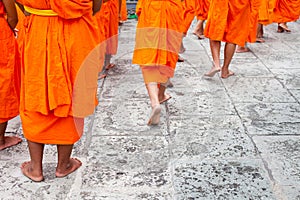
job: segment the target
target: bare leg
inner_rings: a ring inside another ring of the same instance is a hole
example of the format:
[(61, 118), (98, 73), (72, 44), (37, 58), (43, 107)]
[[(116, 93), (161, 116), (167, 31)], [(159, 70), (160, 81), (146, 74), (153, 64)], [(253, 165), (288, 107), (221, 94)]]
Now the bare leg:
[(225, 45), (224, 60), (224, 64), (223, 64), (221, 77), (224, 78), (229, 78), (227, 77), (231, 76), (235, 74), (229, 70), (229, 64), (230, 64), (236, 48), (236, 44), (230, 43), (226, 43)]
[(81, 161), (75, 158), (70, 158), (73, 147), (73, 145), (57, 145), (58, 157), (58, 162), (55, 175), (60, 178), (68, 175), (75, 171), (82, 165)]
[(157, 86), (157, 83), (147, 83), (146, 86), (151, 103), (152, 110), (149, 121), (148, 120), (148, 125), (155, 125), (159, 123), (160, 119), (160, 115), (161, 109), (159, 101), (158, 94), (159, 90)]
[(263, 29), (263, 25), (259, 23), (258, 24), (257, 29), (256, 42), (260, 43), (264, 43), (265, 41), (263, 39), (263, 35), (264, 33)]
[(198, 38), (199, 39), (203, 39), (205, 38), (203, 34), (204, 28), (203, 29), (204, 20), (198, 20), (197, 24), (193, 32), (193, 34), (195, 34)]
[(264, 31), (263, 30), (263, 25), (259, 23), (258, 22), (257, 31), (257, 38), (263, 38)]
[(219, 41), (210, 40), (210, 45), (213, 61), (213, 66), (210, 71), (205, 74), (205, 76), (213, 77), (215, 74), (221, 70), (220, 63), (220, 54), (221, 42)]
[(171, 97), (170, 95), (166, 94), (165, 93), (166, 88), (170, 82), (169, 80), (164, 84), (160, 84), (159, 90), (158, 92), (158, 96), (160, 104), (165, 102), (169, 100)]
[(40, 182), (40, 181), (44, 180), (43, 174), (42, 163), (43, 156), (44, 144), (37, 143), (29, 141), (27, 141), (28, 143), (29, 151), (31, 159), (30, 161), (26, 162), (24, 162), (21, 166), (21, 170), (23, 174), (32, 180), (36, 182)]
[(113, 57), (109, 54), (106, 54), (105, 56), (105, 60), (104, 65), (106, 70), (108, 70), (116, 66), (114, 65), (116, 64), (111, 63), (111, 57)]
[(182, 39), (180, 48), (179, 53), (184, 53), (186, 50), (183, 44), (183, 37)]

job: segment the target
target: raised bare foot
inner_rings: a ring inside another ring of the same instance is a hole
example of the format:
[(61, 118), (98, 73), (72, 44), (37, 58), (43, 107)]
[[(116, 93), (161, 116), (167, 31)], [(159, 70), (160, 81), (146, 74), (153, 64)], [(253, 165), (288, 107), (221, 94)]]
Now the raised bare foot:
[(57, 167), (56, 172), (56, 174), (55, 172), (56, 177), (61, 178), (66, 176), (77, 170), (82, 164), (82, 163), (79, 159), (75, 158), (70, 158), (69, 163), (66, 168), (62, 169), (58, 169)]
[(205, 35), (204, 37), (203, 32), (193, 32), (194, 35), (197, 36), (198, 39), (200, 40), (205, 39)]
[(266, 41), (261, 38), (263, 37), (257, 37), (256, 40), (257, 43), (264, 43)]
[(21, 168), (22, 173), (27, 177), (33, 181), (36, 182), (40, 182), (44, 180), (44, 178), (42, 174), (38, 172), (34, 172), (34, 170), (31, 165), (31, 162), (29, 161), (22, 163)]
[(22, 142), (22, 139), (18, 137), (14, 136), (5, 136), (4, 139), (4, 143), (2, 144), (0, 144), (0, 150), (4, 150), (4, 149), (18, 144), (18, 143)]
[(221, 71), (221, 68), (217, 67), (212, 67), (210, 71), (204, 74), (205, 76), (212, 77), (217, 73)]
[[(281, 23), (277, 25), (279, 26), (277, 27), (281, 27), (284, 31), (288, 32), (292, 32), (291, 31), (285, 23)], [(278, 30), (279, 30), (279, 29), (278, 28)]]
[(170, 98), (171, 100), (171, 96), (167, 94), (164, 94), (164, 97), (160, 98), (159, 99), (160, 104), (161, 104), (169, 100)]
[(179, 56), (178, 59), (177, 63), (178, 62), (184, 62), (184, 59), (183, 58)]
[(160, 120), (161, 106), (159, 105), (157, 105), (153, 107), (152, 110), (149, 120), (147, 124), (147, 125), (151, 126), (149, 125), (155, 125), (159, 124)]
[(221, 78), (225, 79), (229, 77), (234, 75), (234, 72), (233, 72), (229, 70), (230, 71), (225, 72), (227, 71), (222, 71)]
[(102, 74), (98, 75), (98, 80), (105, 78), (106, 78), (107, 74)]
[(116, 65), (111, 63), (104, 68), (107, 70), (114, 68)]
[(250, 52), (250, 49), (247, 47), (242, 47), (238, 46), (236, 50), (236, 53), (239, 53)]
[(278, 32), (279, 33), (283, 33), (284, 31), (284, 29), (278, 25), (277, 33)]

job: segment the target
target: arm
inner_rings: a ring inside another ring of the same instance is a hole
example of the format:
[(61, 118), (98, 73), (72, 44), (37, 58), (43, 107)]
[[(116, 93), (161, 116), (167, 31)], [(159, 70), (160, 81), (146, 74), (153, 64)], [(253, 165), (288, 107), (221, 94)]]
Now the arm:
[(93, 0), (93, 15), (94, 15), (99, 11), (100, 11), (102, 3), (102, 0)]
[(16, 26), (18, 22), (18, 17), (16, 9), (14, 0), (2, 0), (3, 3), (7, 14), (7, 21), (11, 29), (13, 30)]

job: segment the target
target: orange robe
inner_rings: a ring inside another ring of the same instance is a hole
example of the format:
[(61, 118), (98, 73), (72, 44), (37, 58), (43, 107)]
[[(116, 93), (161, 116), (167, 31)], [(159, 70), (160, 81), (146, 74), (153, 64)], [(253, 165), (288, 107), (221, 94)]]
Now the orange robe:
[(259, 5), (258, 21), (260, 24), (267, 25), (273, 23), (273, 17), (274, 9), (276, 4), (276, 0), (261, 0), (260, 7)]
[(208, 17), (206, 25), (204, 32), (205, 36), (213, 40), (218, 41), (222, 41), (236, 44), (243, 47), (248, 39), (251, 27), (251, 9), (249, 0), (211, 0)]
[(196, 15), (198, 20), (206, 20), (208, 16), (208, 14), (210, 2), (209, 0), (196, 0)]
[(22, 4), (29, 7), (41, 10), (51, 10), (57, 14), (57, 16), (44, 16), (33, 14), (27, 17), (24, 26), (25, 31), (24, 42), (23, 60), (21, 76), (21, 97), (20, 114), (22, 122), (24, 135), (29, 141), (47, 144), (74, 144), (82, 136), (84, 117), (93, 113), (95, 105), (95, 98), (97, 86), (97, 78), (99, 66), (97, 62), (88, 62), (86, 58), (97, 44), (98, 38), (98, 30), (92, 15), (92, 0), (83, 1), (79, 0), (60, 1), (54, 0), (17, 0)]
[(106, 44), (106, 54), (113, 55), (114, 55), (117, 53), (118, 45), (118, 33), (119, 15), (119, 1), (117, 0), (109, 0), (107, 3), (109, 11), (109, 23), (108, 36)]
[(0, 1), (0, 25), (1, 29), (0, 34), (0, 91), (0, 123), (6, 122), (19, 114), (19, 108), (20, 86), (20, 60), (19, 53), (16, 40), (13, 32), (10, 28), (5, 18), (5, 10), (2, 1)]
[(261, 3), (261, 0), (252, 0), (250, 3), (250, 26), (248, 38), (247, 42), (251, 42), (250, 43), (256, 42), (257, 30), (258, 21), (259, 11)]
[(124, 21), (123, 22), (127, 20), (127, 9), (126, 0), (122, 0), (121, 11), (120, 16), (121, 14), (120, 19), (120, 21)]
[(182, 14), (182, 4), (180, 0), (153, 1), (151, 0), (139, 0), (136, 9), (138, 17), (139, 16), (137, 25), (135, 47), (133, 58), (133, 63), (140, 65), (144, 76), (145, 83), (153, 82), (164, 83), (170, 78), (174, 76), (174, 72), (178, 58), (178, 54), (182, 39), (183, 27), (179, 22), (183, 21)]
[(274, 10), (274, 14), (273, 21), (278, 23), (289, 22), (297, 20), (299, 18), (300, 10), (300, 0), (277, 0), (276, 5)]
[(183, 15), (184, 21), (183, 20), (185, 29), (184, 30), (184, 34), (186, 34), (193, 20), (196, 15), (196, 0), (185, 0), (184, 3), (184, 11)]
[[(104, 61), (105, 57), (106, 49), (106, 43), (109, 38), (109, 25), (110, 11), (109, 7), (108, 2), (103, 2), (103, 3), (99, 12), (97, 12), (95, 16), (96, 20), (99, 30), (99, 42), (98, 40), (100, 59), (100, 66), (103, 66)], [(103, 71), (102, 70), (102, 67), (100, 67), (99, 72)]]

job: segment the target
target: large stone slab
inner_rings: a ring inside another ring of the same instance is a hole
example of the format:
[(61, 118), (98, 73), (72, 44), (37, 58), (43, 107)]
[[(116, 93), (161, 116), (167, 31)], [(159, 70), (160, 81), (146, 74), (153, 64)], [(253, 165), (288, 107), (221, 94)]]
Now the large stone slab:
[(172, 99), (168, 102), (169, 113), (171, 116), (194, 115), (203, 115), (207, 116), (218, 115), (226, 115), (235, 114), (235, 111), (230, 99), (229, 98), (226, 91), (222, 88), (216, 89), (210, 91), (205, 88), (195, 89), (189, 88), (193, 90), (192, 92), (186, 89), (174, 88), (170, 94), (172, 95)]
[(300, 185), (300, 173), (299, 175), (300, 167), (300, 136), (254, 136), (253, 138), (260, 153), (263, 158), (268, 164), (268, 166), (271, 172), (273, 177), (278, 184), (283, 185)]
[(273, 78), (258, 78), (260, 77), (245, 78), (231, 77), (230, 79), (222, 80), (231, 98), (234, 103), (242, 103), (240, 102), (247, 103), (253, 102), (260, 103), (269, 103), (288, 102), (292, 103), (296, 101), (290, 94), (287, 89), (282, 86), (279, 81)]
[(231, 64), (230, 66), (230, 70), (234, 72), (236, 77), (274, 77), (274, 76), (269, 70), (259, 59), (255, 58), (246, 58), (248, 59), (242, 58), (235, 58), (237, 59), (233, 59)]
[(164, 137), (135, 136), (121, 137), (102, 136), (100, 137), (94, 137), (90, 147), (90, 151), (88, 153), (87, 164), (83, 171), (81, 188), (85, 190), (93, 188), (105, 188), (111, 190), (114, 188), (125, 187), (129, 189), (142, 187), (158, 188), (168, 186), (171, 182), (170, 178), (168, 145)]
[(154, 190), (152, 191), (146, 188), (140, 189), (140, 191), (134, 188), (129, 189), (127, 188), (113, 188), (110, 190), (106, 190), (102, 188), (97, 189), (99, 190), (83, 190), (77, 195), (73, 195), (69, 198), (72, 199), (77, 199), (88, 200), (92, 199), (111, 200), (150, 200), (171, 200), (172, 198), (170, 194), (166, 191), (160, 191)]
[(172, 154), (172, 159), (176, 160), (182, 158), (197, 158), (200, 160), (206, 158), (212, 158), (217, 159), (224, 158), (228, 159), (245, 158), (255, 158), (257, 157), (255, 148), (250, 137), (245, 134), (245, 131), (238, 117), (234, 116), (226, 116), (223, 118), (218, 117), (210, 118), (200, 118), (196, 116), (194, 118), (184, 119), (183, 122), (182, 127), (175, 127), (173, 121), (179, 121), (173, 119), (170, 123), (171, 134), (166, 138), (169, 139), (169, 144)]
[(274, 103), (270, 104), (266, 103), (254, 104), (249, 103), (245, 104), (236, 104), (236, 108), (249, 134), (260, 135), (264, 135), (271, 134), (269, 135), (286, 134), (300, 134), (299, 129), (300, 131), (300, 105), (297, 103)]
[(160, 120), (160, 124), (157, 126), (148, 126), (147, 124), (150, 114), (151, 110), (151, 106), (147, 103), (143, 101), (138, 101), (134, 99), (130, 100), (124, 101), (103, 102), (97, 107), (93, 130), (93, 135), (163, 135), (166, 130), (166, 111), (164, 105), (162, 108)]
[(38, 183), (33, 182), (22, 174), (20, 168), (21, 163), (17, 163), (13, 161), (11, 161), (4, 163), (1, 160), (1, 171), (0, 169), (1, 180), (0, 185), (1, 199), (50, 199), (66, 199), (67, 196), (74, 182), (77, 173), (75, 173), (65, 178), (61, 179), (55, 178), (54, 174), (55, 172), (55, 163), (46, 163), (44, 166), (45, 181)]
[(300, 89), (300, 62), (299, 64), (299, 68), (293, 69), (292, 70), (288, 69), (273, 69), (271, 70), (283, 85), (285, 85), (286, 88), (291, 89)]
[(241, 160), (213, 160), (207, 159), (201, 160), (197, 160), (190, 161), (188, 160), (175, 163), (174, 170), (174, 177), (175, 199), (194, 199), (213, 200), (217, 199), (232, 200), (253, 199), (270, 200), (274, 200), (277, 198), (273, 195), (272, 184), (264, 167), (262, 161), (253, 159)]

